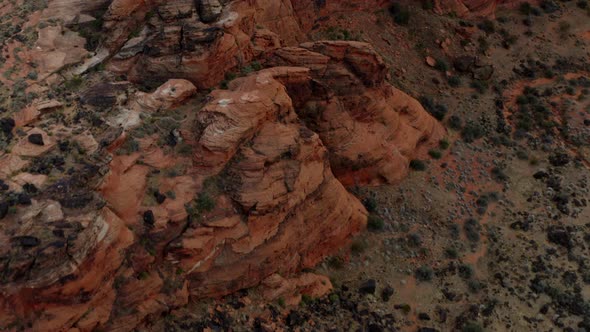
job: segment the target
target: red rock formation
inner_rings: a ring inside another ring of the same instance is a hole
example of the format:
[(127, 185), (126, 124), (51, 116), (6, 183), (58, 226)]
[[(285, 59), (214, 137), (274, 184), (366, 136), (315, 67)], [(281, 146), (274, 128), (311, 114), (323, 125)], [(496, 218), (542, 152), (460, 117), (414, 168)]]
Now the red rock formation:
[[(189, 274), (191, 294), (198, 297), (224, 294), (253, 285), (272, 273), (286, 274), (315, 264), (362, 228), (365, 218), (364, 208), (333, 176), (330, 169), (327, 152), (317, 135), (299, 123), (285, 85), (298, 85), (310, 81), (309, 68), (276, 67), (232, 82), (228, 90), (217, 90), (212, 95), (213, 99), (198, 115), (198, 140), (195, 152), (195, 166), (201, 174), (214, 175), (221, 171), (228, 193), (235, 205), (234, 209), (226, 207), (212, 213), (211, 220), (206, 214), (205, 221), (213, 226), (188, 230), (170, 250), (169, 257), (178, 261)], [(232, 211), (246, 211), (244, 215)]]
[(310, 67), (313, 80), (311, 84), (292, 93), (300, 115), (312, 130), (318, 133), (330, 151), (330, 161), (335, 174), (344, 185), (351, 185), (365, 183), (394, 183), (407, 175), (409, 160), (424, 156), (428, 149), (436, 145), (445, 134), (444, 128), (422, 108), (417, 101), (386, 82), (388, 71), (381, 57), (368, 44), (357, 42), (319, 42), (302, 44), (300, 48), (286, 48), (278, 50), (269, 62), (274, 65), (298, 65)]
[(514, 8), (524, 2), (533, 3), (537, 1), (523, 0), (436, 0), (436, 11), (440, 13), (453, 13), (460, 17), (472, 16), (481, 17), (493, 17), (498, 7)]
[[(31, 207), (7, 218), (0, 226), (2, 230), (0, 252), (3, 268), (3, 280), (0, 290), (0, 315), (3, 323), (14, 321), (32, 325), (21, 327), (34, 331), (59, 331), (66, 327), (78, 327), (84, 330), (89, 330), (96, 326), (107, 322), (115, 299), (115, 290), (112, 285), (117, 269), (121, 266), (125, 249), (133, 242), (133, 235), (116, 215), (107, 208), (81, 215), (71, 216), (64, 214), (60, 204), (54, 201), (35, 201)], [(7, 234), (13, 234), (12, 238), (6, 237)]]
[[(152, 16), (146, 26), (148, 33), (130, 40), (124, 45), (111, 64), (111, 68), (123, 72), (129, 71), (129, 76), (132, 81), (146, 83), (160, 83), (167, 78), (172, 77), (188, 79), (199, 88), (209, 88), (216, 85), (223, 80), (226, 72), (240, 66), (244, 66), (255, 57), (278, 48), (282, 45), (294, 45), (306, 39), (306, 33), (311, 29), (317, 18), (345, 8), (359, 10), (383, 6), (388, 1), (380, 0), (365, 1), (354, 4), (343, 4), (339, 2), (323, 2), (288, 0), (275, 1), (263, 0), (240, 1), (224, 4), (220, 14), (203, 16), (202, 11), (196, 8), (193, 1), (178, 0), (166, 2), (143, 3), (120, 0), (112, 3), (106, 16), (105, 26), (114, 31), (106, 43), (114, 53), (126, 42), (122, 38), (128, 34), (134, 24), (139, 24), (138, 17), (150, 11), (157, 12), (158, 16)], [(216, 0), (215, 3), (204, 2), (213, 7), (205, 12), (220, 10)]]
[[(214, 90), (197, 114), (186, 140), (193, 148), (192, 164), (186, 172), (168, 177), (149, 176), (169, 167), (187, 164), (191, 159), (166, 155), (154, 135), (139, 140), (139, 151), (126, 155), (110, 155), (109, 171), (98, 186), (66, 180), (55, 183), (27, 209), (19, 209), (0, 224), (0, 262), (4, 268), (0, 290), (0, 325), (22, 321), (32, 330), (59, 331), (73, 327), (85, 331), (98, 327), (108, 330), (130, 331), (148, 319), (187, 303), (190, 296), (196, 299), (223, 295), (266, 281), (266, 286), (293, 297), (301, 293), (321, 294), (330, 287), (307, 274), (298, 280), (280, 280), (275, 274), (288, 275), (313, 266), (345, 244), (364, 227), (367, 213), (361, 203), (345, 189), (344, 184), (397, 182), (406, 174), (409, 160), (421, 156), (444, 135), (444, 129), (412, 98), (387, 83), (388, 69), (379, 55), (368, 44), (357, 42), (319, 42), (284, 48), (280, 44), (297, 45), (318, 15), (336, 10), (343, 3), (290, 0), (209, 1), (154, 1), (114, 0), (105, 17), (105, 29), (110, 32), (104, 45), (116, 53), (112, 63), (137, 83), (160, 83), (172, 77), (190, 80), (173, 79), (151, 94), (138, 93), (106, 123), (117, 129), (103, 150), (92, 136), (80, 134), (72, 138), (94, 153), (112, 153), (126, 138), (124, 131), (141, 125), (143, 111), (154, 112), (176, 106), (200, 88), (218, 85), (227, 71), (263, 54), (269, 68), (229, 82), (227, 90)], [(56, 148), (57, 138), (32, 128), (43, 136), (44, 146), (33, 145), (22, 137), (9, 155), (0, 155), (0, 175), (15, 186), (30, 182), (44, 185), (46, 179), (19, 172), (29, 163), (26, 157), (45, 154)], [(109, 107), (119, 102), (115, 92), (97, 103), (90, 92), (84, 99), (88, 107)], [(173, 191), (175, 195), (158, 204), (146, 197), (152, 185), (160, 192)], [(153, 13), (139, 36), (127, 41), (129, 34), (149, 13)], [(24, 114), (18, 125), (34, 121), (41, 109)], [(380, 5), (384, 2), (376, 0), (352, 4), (363, 8)], [(85, 176), (100, 178), (97, 166), (84, 171)], [(103, 200), (95, 201), (92, 190), (97, 190)]]

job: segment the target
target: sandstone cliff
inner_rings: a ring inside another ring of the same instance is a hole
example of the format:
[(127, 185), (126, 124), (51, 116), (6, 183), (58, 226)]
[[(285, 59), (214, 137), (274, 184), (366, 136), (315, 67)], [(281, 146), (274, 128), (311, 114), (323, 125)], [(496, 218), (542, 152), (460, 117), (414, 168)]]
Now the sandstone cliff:
[[(359, 42), (302, 42), (318, 14), (337, 10), (338, 3), (317, 1), (196, 1), (146, 2), (114, 0), (105, 15), (103, 48), (109, 52), (108, 69), (129, 75), (130, 81), (147, 86), (160, 85), (152, 94), (134, 90), (129, 82), (99, 82), (80, 94), (79, 105), (98, 128), (70, 129), (60, 125), (35, 126), (47, 111), (65, 106), (55, 101), (32, 104), (6, 123), (7, 135), (12, 139), (15, 127), (27, 134), (16, 139), (10, 153), (0, 155), (2, 185), (6, 184), (10, 194), (0, 202), (0, 260), (3, 267), (0, 294), (1, 327), (15, 327), (38, 331), (59, 331), (70, 328), (88, 331), (98, 328), (126, 332), (194, 299), (222, 296), (263, 282), (297, 300), (296, 289), (313, 292), (330, 287), (316, 287), (320, 279), (307, 275), (290, 283), (283, 277), (311, 267), (349, 242), (366, 225), (367, 211), (345, 187), (360, 184), (396, 183), (406, 175), (410, 159), (421, 157), (445, 135), (444, 128), (429, 115), (416, 100), (387, 83), (389, 70), (380, 55), (368, 44)], [(227, 88), (212, 91), (199, 106), (191, 99), (197, 90), (218, 85), (229, 71), (246, 64), (255, 58), (259, 60), (256, 71), (228, 82)], [(84, 166), (71, 167), (64, 178), (54, 182), (52, 166), (62, 172), (70, 140), (75, 143)], [(133, 133), (164, 118), (179, 125), (161, 137), (156, 129), (134, 139)], [(59, 0), (43, 14), (70, 16), (78, 7), (96, 10), (77, 2), (71, 9)], [(179, 107), (190, 108), (191, 123), (166, 115)], [(75, 61), (66, 60), (46, 66), (48, 76)], [(191, 152), (189, 157), (174, 150), (181, 142)], [(363, 8), (383, 4), (376, 1), (357, 4)], [(51, 35), (58, 43), (61, 30), (56, 27)]]

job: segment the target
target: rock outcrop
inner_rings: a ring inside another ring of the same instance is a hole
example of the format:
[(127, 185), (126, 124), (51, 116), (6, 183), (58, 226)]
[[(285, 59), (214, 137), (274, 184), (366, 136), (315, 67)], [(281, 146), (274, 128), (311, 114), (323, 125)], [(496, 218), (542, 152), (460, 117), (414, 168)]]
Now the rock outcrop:
[(522, 3), (526, 2), (533, 3), (537, 1), (513, 0), (437, 0), (435, 5), (437, 13), (453, 13), (460, 17), (466, 17), (470, 16), (475, 17), (493, 17), (499, 7), (515, 8)]
[(37, 331), (57, 331), (67, 327), (77, 327), (83, 330), (90, 330), (96, 326), (107, 322), (114, 302), (116, 292), (113, 286), (115, 275), (125, 256), (125, 250), (134, 240), (131, 232), (114, 213), (107, 208), (82, 214), (70, 215), (62, 210), (62, 206), (57, 201), (45, 200), (33, 201), (30, 207), (8, 217), (2, 222), (0, 258), (3, 265), (0, 302), (0, 316), (3, 322), (19, 321), (25, 324), (22, 328)]
[[(212, 0), (135, 1), (113, 0), (104, 16), (104, 49), (110, 56), (108, 69), (127, 75), (133, 83), (157, 87), (153, 93), (131, 92), (131, 82), (99, 82), (82, 93), (73, 122), (84, 121), (109, 128), (103, 131), (54, 125), (28, 129), (48, 111), (72, 107), (71, 103), (38, 102), (6, 121), (3, 130), (13, 141), (10, 152), (0, 155), (0, 189), (9, 193), (0, 200), (0, 277), (0, 328), (11, 326), (37, 331), (60, 331), (66, 329), (127, 331), (193, 299), (222, 296), (263, 282), (268, 297), (286, 296), (294, 304), (302, 294), (320, 295), (331, 289), (328, 279), (307, 274), (295, 279), (288, 276), (313, 266), (348, 243), (366, 225), (367, 211), (345, 186), (397, 182), (406, 175), (410, 159), (420, 158), (445, 135), (445, 131), (414, 99), (387, 83), (389, 69), (371, 45), (359, 42), (328, 42), (300, 43), (319, 17), (340, 9), (341, 2), (285, 0), (222, 1)], [(83, 38), (61, 26), (46, 26), (36, 44), (50, 57), (40, 57), (40, 73), (45, 77), (88, 58)], [(78, 1), (55, 0), (44, 13), (45, 17), (64, 16), (69, 23), (93, 21), (91, 15), (76, 15), (77, 7), (91, 12), (107, 5), (104, 0), (94, 6)], [(226, 78), (226, 73), (247, 65), (255, 57), (258, 63), (198, 103), (190, 101), (198, 89), (214, 87)], [(52, 177), (66, 174), (64, 157), (73, 144), (79, 152), (72, 158), (86, 166), (67, 167), (68, 178), (53, 181)], [(174, 107), (198, 105), (192, 115), (174, 119)], [(355, 4), (360, 9), (381, 6), (387, 1), (373, 0)], [(157, 133), (166, 120), (175, 125), (162, 138)], [(132, 130), (144, 129), (142, 137), (130, 142)], [(185, 155), (177, 153), (179, 141), (184, 143)], [(127, 142), (130, 147), (125, 153), (117, 153)], [(55, 163), (61, 172), (51, 172)]]
[(302, 44), (299, 48), (284, 48), (276, 51), (274, 56), (269, 62), (273, 65), (297, 65), (309, 67), (312, 79), (308, 84), (294, 88), (292, 95), (299, 115), (311, 129), (318, 133), (330, 152), (330, 161), (335, 174), (343, 184), (348, 185), (372, 183), (394, 183), (407, 175), (409, 160), (422, 157), (444, 137), (445, 129), (425, 111), (418, 101), (387, 83), (388, 70), (382, 59), (368, 44), (357, 42), (346, 42), (328, 41)]
[[(128, 72), (130, 80), (154, 86), (171, 77), (188, 79), (199, 88), (209, 88), (216, 85), (223, 80), (226, 72), (246, 65), (253, 59), (278, 48), (282, 45), (294, 46), (305, 40), (306, 35), (321, 16), (337, 11), (343, 6), (340, 2), (306, 1), (287, 0), (275, 1), (264, 0), (231, 2), (221, 1), (193, 1), (175, 0), (175, 1), (147, 4), (137, 7), (135, 2), (128, 4), (124, 1), (113, 1), (105, 18), (105, 26), (114, 31), (105, 43), (116, 53), (110, 68), (122, 72)], [(147, 32), (126, 42), (121, 37), (128, 35), (131, 30), (141, 30), (142, 24), (137, 18), (151, 10), (159, 15), (152, 15), (143, 27)], [(373, 0), (355, 4), (359, 9), (380, 7), (388, 1)]]
[[(332, 176), (326, 149), (317, 135), (299, 122), (286, 86), (304, 85), (311, 80), (309, 69), (296, 67), (276, 67), (233, 81), (227, 91), (219, 90), (212, 93), (213, 100), (198, 113), (197, 128), (197, 142), (194, 165), (200, 174), (213, 175), (221, 173), (222, 187), (235, 206), (227, 206), (212, 212), (212, 220), (205, 214), (205, 221), (210, 227), (190, 229), (177, 241), (177, 247), (171, 249), (169, 255), (192, 273), (189, 277), (191, 293), (197, 296), (208, 296), (227, 293), (256, 283), (273, 273), (287, 274), (303, 268), (312, 266), (361, 229), (366, 218), (363, 206)], [(231, 211), (244, 211), (237, 214)]]

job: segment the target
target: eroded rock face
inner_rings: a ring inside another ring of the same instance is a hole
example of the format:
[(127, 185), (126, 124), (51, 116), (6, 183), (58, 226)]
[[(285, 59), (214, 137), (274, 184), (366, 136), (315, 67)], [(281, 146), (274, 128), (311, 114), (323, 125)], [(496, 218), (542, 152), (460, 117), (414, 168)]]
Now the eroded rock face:
[[(209, 88), (216, 85), (223, 80), (226, 72), (247, 64), (255, 57), (278, 48), (282, 45), (296, 45), (305, 40), (306, 33), (311, 30), (318, 17), (337, 11), (343, 4), (338, 2), (282, 0), (278, 1), (261, 0), (232, 2), (213, 0), (191, 1), (179, 0), (146, 4), (138, 7), (127, 5), (122, 0), (113, 2), (106, 17), (106, 26), (115, 30), (106, 43), (113, 50), (118, 52), (110, 68), (123, 72), (128, 72), (131, 80), (143, 84), (159, 85), (168, 77), (183, 78), (189, 80), (199, 88)], [(125, 26), (131, 26), (141, 21), (136, 18), (151, 10), (159, 14), (151, 17), (145, 26), (147, 33), (140, 38), (136, 37), (126, 42), (117, 36), (124, 36)], [(364, 8), (375, 8), (383, 5), (386, 1), (373, 0), (355, 4), (360, 10)]]
[(294, 87), (292, 94), (299, 115), (311, 129), (318, 133), (330, 152), (330, 161), (335, 174), (344, 185), (351, 185), (365, 183), (394, 183), (407, 175), (409, 160), (421, 157), (445, 135), (445, 129), (423, 109), (419, 102), (386, 82), (388, 70), (380, 56), (368, 44), (357, 42), (328, 42), (304, 43), (298, 48), (284, 48), (276, 51), (270, 63), (274, 65), (304, 65), (309, 67), (313, 79), (306, 84)]
[[(133, 242), (133, 236), (131, 232), (114, 213), (107, 208), (81, 215), (69, 216), (63, 212), (61, 205), (55, 200), (34, 201), (30, 208), (10, 217), (2, 223), (2, 245), (0, 249), (0, 259), (3, 265), (0, 304), (0, 314), (4, 322), (18, 320), (30, 322), (29, 329), (37, 331), (54, 331), (61, 330), (65, 327), (77, 327), (87, 330), (107, 321), (115, 298), (115, 291), (112, 286), (116, 272), (123, 260), (126, 248)], [(43, 314), (37, 316), (37, 311)]]
[[(226, 194), (235, 205), (233, 210), (244, 211), (246, 215), (227, 213), (233, 209), (226, 208), (224, 213), (213, 213), (212, 220), (205, 221), (213, 227), (186, 231), (169, 254), (171, 258), (179, 260), (185, 269), (192, 272), (189, 276), (191, 293), (196, 296), (208, 296), (222, 294), (253, 285), (272, 273), (289, 273), (315, 264), (334, 249), (335, 243), (342, 243), (362, 228), (366, 218), (364, 208), (335, 178), (330, 169), (327, 152), (318, 135), (300, 124), (285, 85), (298, 85), (310, 81), (309, 68), (277, 67), (232, 82), (228, 91), (220, 90), (212, 94), (213, 100), (199, 113), (197, 122), (198, 138), (195, 154), (195, 167), (201, 173), (209, 175), (221, 174)], [(255, 264), (258, 268), (250, 269)]]
[[(387, 83), (388, 69), (370, 44), (355, 42), (323, 42), (298, 44), (320, 14), (335, 11), (340, 2), (284, 0), (228, 1), (206, 0), (141, 1), (114, 0), (104, 16), (105, 46), (113, 54), (110, 68), (128, 75), (133, 82), (160, 86), (152, 93), (127, 94), (128, 83), (100, 83), (82, 94), (81, 103), (102, 111), (117, 107), (104, 121), (111, 129), (103, 140), (81, 130), (71, 139), (92, 155), (107, 154), (108, 175), (100, 165), (90, 164), (79, 179), (62, 179), (48, 186), (48, 175), (26, 173), (30, 159), (53, 154), (61, 147), (58, 138), (36, 128), (27, 133), (41, 136), (44, 145), (33, 144), (25, 137), (19, 137), (10, 155), (0, 155), (0, 177), (11, 189), (34, 185), (43, 192), (10, 204), (18, 212), (9, 214), (7, 204), (1, 199), (0, 256), (2, 285), (0, 289), (0, 316), (11, 322), (24, 322), (31, 330), (56, 331), (72, 328), (84, 331), (95, 329), (130, 331), (144, 322), (193, 299), (222, 296), (265, 281), (271, 299), (282, 294), (296, 302), (300, 293), (320, 295), (330, 288), (325, 279), (307, 274), (298, 279), (280, 278), (313, 266), (346, 244), (366, 223), (367, 211), (345, 186), (363, 183), (395, 183), (406, 174), (409, 160), (421, 156), (445, 134), (443, 128), (412, 98)], [(195, 109), (196, 122), (169, 134), (184, 139), (193, 154), (183, 158), (163, 150), (161, 137), (149, 134), (138, 141), (134, 151), (126, 155), (112, 155), (125, 140), (127, 132), (142, 125), (142, 113), (156, 113), (179, 106), (199, 89), (217, 85), (229, 70), (246, 64), (255, 57), (265, 58), (267, 68), (228, 83), (228, 89), (212, 91), (203, 108)], [(38, 45), (60, 52), (41, 64), (46, 74), (81, 61), (88, 54), (83, 49), (84, 40), (52, 25)], [(52, 104), (26, 109), (7, 130), (35, 123), (42, 113), (63, 105)], [(163, 177), (149, 177), (178, 165), (188, 166), (184, 173)], [(61, 6), (52, 12), (71, 15), (66, 3), (87, 8), (79, 1), (53, 1)], [(175, 193), (152, 201), (151, 185), (159, 193)], [(363, 8), (383, 5), (384, 0), (358, 3)], [(81, 49), (68, 54), (69, 47)]]
[(177, 106), (185, 100), (195, 94), (197, 90), (195, 86), (190, 81), (179, 79), (171, 79), (157, 89), (153, 93), (147, 94), (142, 92), (138, 92), (136, 99), (139, 105), (146, 110), (153, 111), (170, 109), (174, 106)]
[(440, 13), (453, 13), (460, 17), (472, 16), (487, 17), (493, 17), (498, 7), (503, 7), (514, 8), (524, 2), (533, 3), (537, 1), (513, 0), (436, 0), (436, 10)]

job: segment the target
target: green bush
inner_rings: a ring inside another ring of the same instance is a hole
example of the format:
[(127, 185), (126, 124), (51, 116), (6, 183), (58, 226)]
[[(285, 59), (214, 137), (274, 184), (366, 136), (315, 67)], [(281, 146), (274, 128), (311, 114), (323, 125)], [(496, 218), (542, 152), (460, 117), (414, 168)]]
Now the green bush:
[(215, 199), (208, 194), (209, 193), (201, 192), (198, 196), (196, 201), (197, 205), (196, 206), (199, 212), (209, 212), (213, 210), (215, 208), (216, 204)]
[(462, 137), (465, 142), (470, 143), (478, 139), (483, 137), (484, 133), (483, 128), (477, 123), (476, 123), (471, 122), (466, 124), (463, 128), (461, 132)]
[(444, 72), (446, 72), (447, 71), (449, 67), (447, 63), (442, 59), (439, 58), (435, 60), (436, 62), (434, 68), (439, 71)]
[(495, 23), (492, 21), (488, 19), (485, 20), (478, 24), (478, 28), (483, 31), (487, 33), (487, 34), (491, 34), (495, 32)]
[(521, 14), (526, 15), (530, 15), (532, 10), (532, 5), (528, 2), (524, 2), (519, 6), (519, 10)]
[(503, 182), (508, 180), (508, 176), (504, 173), (503, 169), (502, 169), (498, 167), (494, 167), (493, 169), (492, 167), (491, 174), (493, 179), (498, 182)]
[(448, 120), (448, 127), (454, 130), (461, 130), (463, 125), (462, 126), (462, 121), (460, 117), (456, 115), (452, 115)]
[(432, 98), (425, 96), (421, 96), (420, 95), (419, 100), (422, 106), (434, 117), (438, 120), (441, 121), (443, 120), (448, 111), (447, 107), (444, 105), (437, 103), (432, 100)]
[(368, 197), (367, 197), (363, 200), (363, 204), (369, 213), (370, 212), (375, 212), (377, 209), (377, 202), (375, 198), (370, 196)]
[(458, 273), (461, 278), (466, 279), (470, 279), (473, 277), (474, 273), (473, 267), (471, 265), (467, 264), (461, 264), (458, 268)]
[(472, 242), (479, 242), (480, 238), (481, 225), (479, 223), (476, 219), (470, 218), (464, 224), (463, 228), (465, 233), (468, 240)]
[(442, 153), (438, 150), (434, 149), (432, 149), (428, 151), (428, 153), (432, 158), (436, 159), (440, 159), (442, 157)]
[(367, 224), (367, 228), (371, 231), (380, 231), (384, 229), (384, 224), (385, 226), (383, 219), (378, 216), (374, 214), (370, 214), (368, 217)]
[(448, 82), (449, 86), (454, 87), (459, 87), (461, 85), (461, 81), (459, 77), (457, 76), (452, 76), (448, 78)]
[(480, 94), (484, 94), (489, 88), (488, 84), (485, 82), (477, 80), (475, 80), (471, 82), (470, 87), (474, 89)]
[(458, 258), (458, 253), (457, 249), (453, 247), (450, 247), (445, 249), (445, 255), (447, 258), (454, 259)]
[[(430, 10), (434, 9), (434, 4), (435, 6), (434, 0), (423, 0), (421, 1), (422, 7), (422, 9), (426, 10)], [(581, 6), (580, 8), (582, 8)]]
[(473, 321), (468, 321), (468, 322), (464, 324), (462, 328), (462, 332), (484, 332), (484, 330), (482, 326), (478, 323)]
[(415, 159), (416, 160), (411, 160), (409, 166), (412, 169), (418, 171), (422, 171), (426, 170), (426, 165), (423, 161)]
[(410, 17), (410, 13), (408, 8), (404, 6), (402, 6), (398, 3), (394, 3), (389, 7), (389, 11), (393, 18), (395, 23), (396, 23), (400, 25), (407, 25), (409, 22)]
[(415, 270), (415, 276), (418, 281), (431, 281), (433, 277), (434, 273), (431, 267), (424, 265)]
[(443, 150), (449, 149), (450, 143), (446, 138), (439, 140), (439, 148)]

